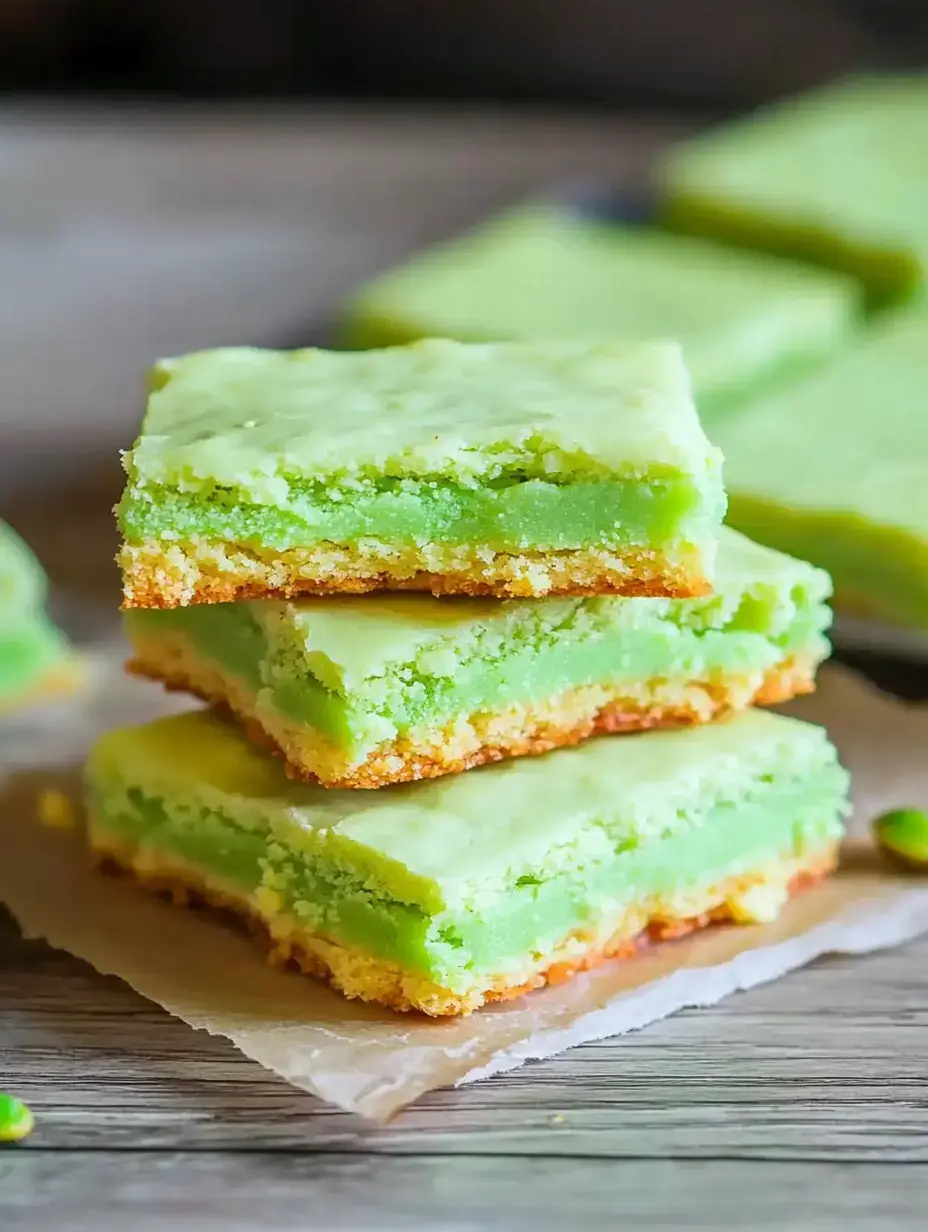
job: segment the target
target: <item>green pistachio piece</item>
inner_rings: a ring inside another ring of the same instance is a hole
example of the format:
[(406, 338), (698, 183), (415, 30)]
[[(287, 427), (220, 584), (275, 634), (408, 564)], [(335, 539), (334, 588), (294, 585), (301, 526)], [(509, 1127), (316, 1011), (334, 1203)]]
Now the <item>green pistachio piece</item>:
[(899, 865), (913, 871), (928, 871), (928, 812), (912, 808), (902, 808), (889, 811), (875, 818), (871, 824), (873, 836), (882, 853)]
[(22, 1101), (12, 1095), (0, 1092), (0, 1142), (16, 1142), (22, 1140), (32, 1131), (34, 1124), (34, 1117), (29, 1107)]

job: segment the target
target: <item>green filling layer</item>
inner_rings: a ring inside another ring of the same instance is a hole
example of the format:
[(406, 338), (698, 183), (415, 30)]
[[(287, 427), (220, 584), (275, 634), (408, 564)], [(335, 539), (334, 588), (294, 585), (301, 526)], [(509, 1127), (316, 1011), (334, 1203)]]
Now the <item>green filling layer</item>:
[(408, 547), (433, 543), (456, 546), (481, 545), (496, 551), (567, 550), (595, 546), (677, 547), (681, 541), (701, 543), (725, 512), (721, 487), (709, 496), (693, 481), (668, 479), (652, 482), (609, 480), (562, 485), (536, 480), (474, 488), (439, 482), (427, 483), (407, 480), (371, 494), (358, 494), (336, 501), (320, 486), (302, 490), (292, 488), (285, 506), (240, 504), (221, 492), (206, 499), (180, 495), (168, 489), (150, 489), (143, 498), (131, 493), (122, 501), (119, 516), (123, 534), (130, 544), (152, 539), (217, 541), (279, 551), (322, 544), (352, 544), (366, 537)]
[(652, 896), (706, 888), (770, 861), (815, 850), (838, 839), (846, 775), (836, 766), (823, 768), (803, 784), (771, 785), (747, 802), (718, 804), (691, 826), (650, 839), (632, 840), (593, 865), (546, 878), (523, 876), (490, 909), (429, 911), (379, 895), (335, 863), (300, 861), (261, 833), (246, 830), (220, 811), (205, 810), (178, 820), (166, 803), (133, 790), (117, 800), (98, 790), (95, 802), (101, 831), (151, 851), (174, 856), (249, 893), (267, 885), (280, 895), (282, 909), (312, 931), (424, 976), (457, 991), (464, 991), (477, 978), (516, 969), (531, 955), (549, 952), (567, 933), (618, 916), (623, 907)]

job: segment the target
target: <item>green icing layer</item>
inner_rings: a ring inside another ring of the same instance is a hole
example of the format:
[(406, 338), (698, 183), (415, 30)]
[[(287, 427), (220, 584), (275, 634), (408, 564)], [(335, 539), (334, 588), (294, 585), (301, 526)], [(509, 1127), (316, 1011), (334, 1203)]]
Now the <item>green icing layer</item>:
[(649, 229), (590, 223), (559, 208), (538, 206), (509, 213), (464, 236), (421, 253), (362, 288), (345, 307), (343, 330), (346, 341), (355, 346), (384, 346), (430, 336), (472, 341), (584, 338), (640, 340), (667, 335), (681, 340), (702, 416), (785, 371), (830, 354), (850, 333), (859, 295), (855, 284), (842, 276)]
[(679, 350), (673, 343), (630, 346), (565, 343), (468, 346), (448, 341), (426, 342), (362, 353), (219, 350), (164, 362), (155, 369), (142, 435), (125, 459), (130, 481), (118, 515), (124, 534), (132, 543), (153, 535), (170, 540), (198, 535), (280, 548), (363, 538), (526, 547), (584, 543), (677, 543), (691, 533), (709, 540), (725, 512), (719, 453), (707, 441), (697, 418)]
[(550, 757), (516, 761), (431, 783), (367, 793), (327, 791), (288, 781), (277, 764), (249, 747), (234, 727), (203, 711), (104, 736), (87, 765), (88, 788), (96, 825), (105, 833), (155, 852), (173, 854), (251, 893), (261, 888), (278, 893), (282, 908), (324, 935), (416, 971), (453, 989), (465, 989), (476, 975), (514, 967), (528, 953), (546, 951), (568, 932), (649, 894), (704, 886), (773, 858), (821, 848), (839, 835), (848, 781), (821, 729), (755, 711), (724, 725), (595, 742)]
[(834, 579), (837, 605), (903, 624), (928, 628), (928, 503), (925, 496), (925, 458), (928, 454), (928, 418), (924, 412), (928, 380), (928, 309), (920, 306), (886, 316), (864, 342), (797, 386), (752, 405), (717, 426), (716, 436), (726, 455), (726, 475), (731, 497), (730, 521), (739, 529), (772, 546), (797, 553), (830, 571)]
[(925, 135), (928, 130), (928, 75), (854, 78), (790, 100), (673, 148), (664, 167), (665, 215), (672, 224), (691, 232), (822, 263), (858, 276), (878, 302), (898, 298), (925, 284), (928, 273), (928, 161), (925, 157)]
[(199, 660), (217, 664), (251, 696), (256, 713), (273, 730), (275, 716), (312, 727), (362, 761), (378, 744), (421, 726), (434, 726), (451, 718), (495, 711), (509, 704), (541, 700), (583, 685), (627, 683), (630, 688), (652, 680), (686, 683), (765, 671), (798, 652), (819, 660), (827, 650), (829, 577), (812, 566), (760, 547), (726, 528), (720, 538), (715, 595), (691, 600), (596, 598), (509, 601), (453, 600), (411, 595), (194, 606), (166, 611), (136, 611), (125, 614), (127, 633), (157, 640), (160, 633), (182, 634)]

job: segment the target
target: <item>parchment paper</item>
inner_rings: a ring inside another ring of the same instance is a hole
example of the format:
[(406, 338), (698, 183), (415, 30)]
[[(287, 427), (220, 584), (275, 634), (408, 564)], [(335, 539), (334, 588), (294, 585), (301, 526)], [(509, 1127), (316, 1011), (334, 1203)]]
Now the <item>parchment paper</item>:
[[(609, 964), (560, 986), (458, 1021), (434, 1022), (348, 1002), (310, 980), (270, 969), (249, 939), (215, 918), (184, 912), (88, 868), (77, 832), (46, 829), (34, 821), (36, 791), (52, 785), (76, 794), (77, 777), (66, 765), (80, 757), (96, 731), (184, 707), (185, 702), (166, 701), (156, 688), (126, 680), (118, 670), (115, 654), (98, 661), (87, 695), (0, 728), (0, 899), (10, 907), (28, 937), (41, 937), (124, 981), (192, 1026), (228, 1037), (243, 1053), (300, 1087), (353, 1112), (383, 1120), (430, 1088), (474, 1081), (587, 1041), (635, 1030), (685, 1007), (713, 1004), (732, 992), (777, 978), (827, 952), (859, 953), (895, 945), (928, 930), (928, 878), (920, 881), (885, 871), (865, 841), (849, 843), (837, 878), (795, 900), (775, 925), (719, 929), (649, 951), (631, 962)], [(894, 805), (928, 805), (928, 708), (906, 707), (841, 669), (824, 671), (818, 694), (791, 707), (792, 712), (827, 725), (855, 777), (855, 826), (862, 830), (873, 813)]]

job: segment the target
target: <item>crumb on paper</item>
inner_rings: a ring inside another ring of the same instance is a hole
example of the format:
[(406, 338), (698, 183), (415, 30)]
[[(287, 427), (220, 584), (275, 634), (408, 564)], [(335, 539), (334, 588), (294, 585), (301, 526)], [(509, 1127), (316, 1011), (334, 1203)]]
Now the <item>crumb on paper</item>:
[(55, 789), (46, 789), (39, 793), (37, 804), (38, 815), (42, 824), (51, 828), (67, 830), (76, 828), (77, 822), (77, 810), (73, 801), (62, 791)]

